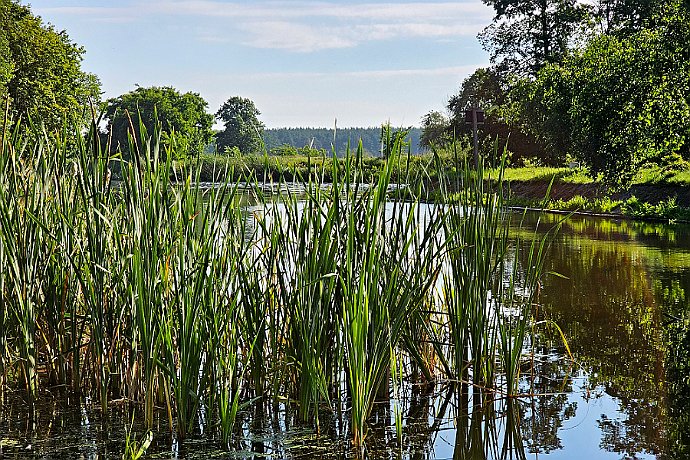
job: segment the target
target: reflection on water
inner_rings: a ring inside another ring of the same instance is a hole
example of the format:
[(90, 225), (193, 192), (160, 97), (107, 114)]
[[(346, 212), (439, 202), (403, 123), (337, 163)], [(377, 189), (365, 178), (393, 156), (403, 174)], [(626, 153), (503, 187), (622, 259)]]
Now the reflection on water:
[[(585, 410), (596, 420), (597, 430), (592, 430), (590, 443), (594, 443), (604, 451), (617, 454), (619, 458), (678, 458), (671, 450), (670, 428), (678, 421), (671, 409), (678, 399), (667, 392), (677, 385), (687, 393), (687, 369), (681, 372), (670, 372), (674, 354), (688, 347), (686, 332), (680, 321), (672, 321), (670, 315), (681, 320), (685, 315), (685, 293), (690, 287), (690, 227), (626, 221), (572, 218), (566, 222), (552, 247), (548, 259), (549, 269), (565, 277), (546, 277), (541, 288), (542, 316), (559, 324), (566, 336), (581, 373), (586, 378), (582, 388), (588, 398), (574, 410), (566, 405), (576, 400), (571, 392), (561, 410), (564, 420), (571, 411), (576, 419)], [(565, 433), (560, 436), (563, 450), (569, 449), (563, 442)], [(674, 337), (669, 332), (673, 329), (678, 330)]]
[[(546, 270), (560, 274), (546, 276), (540, 286), (538, 320), (529, 348), (534, 358), (523, 367), (522, 389), (535, 393), (532, 397), (512, 399), (448, 385), (406, 386), (399, 401), (391, 400), (376, 405), (365, 454), (366, 458), (449, 459), (600, 459), (687, 458), (690, 454), (690, 318), (687, 301), (690, 296), (690, 226), (572, 217), (565, 223), (548, 251)], [(10, 395), (0, 411), (0, 458), (107, 458), (121, 455), (125, 428), (130, 422), (126, 408), (115, 408), (107, 420), (80, 400), (69, 400), (40, 407), (35, 422), (27, 421), (20, 395)], [(324, 414), (320, 434), (300, 426), (295, 413), (281, 404), (271, 408), (269, 417), (244, 414), (243, 437), (237, 443), (231, 458), (352, 458), (355, 454), (349, 445), (347, 412)], [(208, 458), (228, 455), (217, 442), (199, 435), (181, 444), (167, 436), (166, 415), (161, 411), (157, 436), (149, 452), (160, 458)], [(565, 347), (553, 324), (558, 324), (566, 338), (575, 362), (568, 359)], [(395, 426), (394, 403), (403, 409), (403, 423), (398, 433)], [(560, 217), (544, 216), (540, 228), (549, 229)], [(141, 428), (135, 425), (133, 430), (143, 436)], [(533, 224), (538, 216), (527, 216)]]

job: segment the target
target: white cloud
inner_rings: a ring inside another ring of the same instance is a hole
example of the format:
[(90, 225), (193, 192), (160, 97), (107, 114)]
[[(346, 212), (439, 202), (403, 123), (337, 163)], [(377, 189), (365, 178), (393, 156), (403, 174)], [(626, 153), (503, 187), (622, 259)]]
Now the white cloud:
[(368, 42), (412, 38), (424, 38), (440, 40), (445, 40), (465, 36), (473, 36), (483, 29), (483, 24), (448, 24), (416, 22), (406, 22), (384, 23), (324, 25), (277, 20), (273, 21), (260, 21), (244, 23), (240, 27), (247, 38), (243, 44), (259, 48), (281, 49), (299, 52), (310, 52), (330, 49), (349, 48)]
[(311, 79), (326, 80), (361, 79), (365, 80), (378, 79), (388, 80), (397, 78), (406, 79), (420, 77), (450, 77), (465, 76), (470, 74), (480, 67), (486, 67), (489, 63), (480, 63), (460, 66), (454, 66), (435, 68), (418, 68), (383, 70), (374, 70), (339, 72), (275, 72), (251, 73), (208, 76), (199, 77), (211, 82), (233, 80), (253, 82), (259, 80), (269, 80), (284, 81), (291, 80), (302, 81)]
[(255, 22), (240, 26), (249, 37), (243, 44), (257, 48), (280, 49), (298, 52), (310, 52), (328, 49), (348, 48), (354, 46), (358, 43), (350, 37), (350, 33), (343, 33), (324, 27), (296, 23), (277, 21)]
[(367, 3), (345, 4), (341, 2), (307, 1), (258, 1), (246, 3), (211, 0), (159, 0), (141, 3), (148, 10), (168, 14), (179, 14), (187, 16), (200, 16), (250, 18), (280, 18), (284, 19), (295, 18), (307, 19), (316, 17), (349, 20), (354, 19), (370, 21), (389, 20), (393, 21), (406, 20), (454, 20), (470, 17), (475, 17), (483, 21), (490, 20), (492, 16), (492, 10), (478, 1), (431, 2), (395, 3)]
[(197, 40), (208, 43), (220, 43), (237, 42), (237, 33), (242, 32), (242, 43), (250, 47), (305, 52), (354, 47), (366, 42), (389, 40), (400, 38), (426, 38), (444, 40), (476, 34), (491, 21), (492, 10), (478, 1), (345, 4), (341, 2), (267, 0), (242, 3), (217, 0), (136, 0), (127, 6), (111, 7), (77, 6), (51, 7), (40, 10), (48, 13), (81, 16), (97, 21), (122, 22), (140, 21), (157, 23), (165, 17), (183, 19), (185, 24), (194, 23), (204, 31), (196, 34)]
[(73, 6), (64, 6), (62, 7), (52, 7), (36, 8), (35, 11), (40, 15), (61, 15), (77, 17), (82, 17), (89, 21), (105, 23), (126, 23), (135, 21), (139, 16), (134, 8), (114, 7), (95, 7)]

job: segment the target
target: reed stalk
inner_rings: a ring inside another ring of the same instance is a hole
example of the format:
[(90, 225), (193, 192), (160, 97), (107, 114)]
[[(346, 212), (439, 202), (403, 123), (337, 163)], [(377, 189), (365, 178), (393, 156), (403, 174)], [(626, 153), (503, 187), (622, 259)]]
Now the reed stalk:
[[(230, 446), (243, 409), (252, 406), (258, 420), (270, 403), (295, 409), (301, 422), (321, 430), (323, 415), (347, 407), (353, 444), (363, 447), (374, 402), (389, 400), (392, 384), (399, 441), (404, 431), (398, 392), (406, 379), (459, 381), (516, 396), (525, 341), (531, 322), (531, 307), (544, 260), (547, 239), (533, 239), (525, 265), (518, 264), (517, 246), (510, 243), (502, 177), (492, 186), (484, 181), (481, 161), (475, 170), (458, 161), (457, 183), (438, 161), (426, 178), (413, 178), (403, 165), (405, 151), (399, 141), (387, 147), (388, 161), (375, 179), (363, 176), (363, 149), (321, 164), (321, 171), (302, 184), (304, 192), (297, 195), (284, 183), (272, 184), (283, 190), (268, 198), (254, 176), (247, 177), (256, 206), (246, 206), (239, 184), (223, 183), (209, 191), (199, 187), (199, 168), (179, 177), (172, 159), (177, 145), (173, 134), (162, 151), (160, 130), (150, 134), (141, 125), (130, 141), (129, 156), (113, 158), (94, 128), (85, 139), (37, 133), (28, 138), (6, 137), (0, 167), (0, 385), (23, 386), (33, 402), (42, 384), (59, 383), (81, 392), (107, 412), (113, 399), (125, 398), (140, 407), (147, 428), (154, 427), (156, 408), (164, 406), (171, 430), (181, 439), (208, 427)], [(429, 177), (440, 177), (441, 204), (424, 203), (421, 197)], [(394, 170), (410, 184), (404, 191), (391, 188)], [(318, 182), (328, 177), (334, 181), (327, 188)]]

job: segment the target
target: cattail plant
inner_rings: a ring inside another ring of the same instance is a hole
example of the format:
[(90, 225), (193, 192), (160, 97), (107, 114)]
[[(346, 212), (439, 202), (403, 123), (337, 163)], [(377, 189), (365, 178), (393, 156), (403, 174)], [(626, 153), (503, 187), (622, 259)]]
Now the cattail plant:
[[(132, 403), (148, 428), (153, 428), (160, 407), (172, 433), (181, 439), (203, 430), (231, 446), (248, 408), (258, 420), (281, 404), (319, 432), (323, 419), (345, 408), (353, 444), (364, 446), (374, 404), (394, 405), (399, 443), (404, 435), (400, 387), (410, 382), (450, 381), (488, 393), (517, 396), (520, 368), (548, 239), (534, 239), (523, 267), (509, 237), (503, 177), (486, 182), (481, 161), (474, 168), (456, 158), (457, 176), (451, 176), (439, 160), (419, 177), (412, 177), (400, 138), (387, 147), (388, 158), (375, 178), (364, 172), (362, 145), (342, 158), (321, 158), (319, 172), (310, 170), (298, 189), (283, 182), (272, 184), (273, 194), (264, 193), (263, 183), (249, 172), (243, 184), (226, 181), (209, 189), (200, 187), (200, 168), (176, 168), (174, 134), (162, 146), (160, 130), (132, 129), (128, 151), (114, 156), (93, 125), (89, 133), (33, 134), (25, 137), (3, 134), (0, 170), (0, 389), (23, 386), (30, 401), (36, 401), (41, 385), (56, 384), (86, 396), (107, 413), (114, 400)], [(437, 203), (422, 200), (433, 176), (439, 195)], [(391, 184), (394, 171), (407, 185)], [(224, 177), (235, 177), (238, 172), (225, 170)]]

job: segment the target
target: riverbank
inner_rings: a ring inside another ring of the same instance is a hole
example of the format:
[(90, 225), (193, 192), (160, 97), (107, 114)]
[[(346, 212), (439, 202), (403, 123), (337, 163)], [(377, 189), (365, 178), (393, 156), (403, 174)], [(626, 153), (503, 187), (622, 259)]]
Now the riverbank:
[(575, 184), (571, 183), (553, 183), (543, 180), (511, 181), (507, 186), (510, 192), (510, 205), (515, 207), (534, 208), (544, 208), (551, 211), (572, 212), (602, 216), (622, 216), (640, 219), (648, 219), (683, 222), (690, 222), (690, 186), (665, 184), (635, 184), (625, 190), (611, 192), (597, 182)]
[[(510, 194), (510, 205), (516, 207), (545, 209), (554, 211), (575, 212), (592, 215), (623, 216), (630, 218), (669, 221), (690, 221), (690, 174), (686, 171), (675, 171), (653, 166), (640, 170), (631, 186), (625, 190), (611, 191), (602, 182), (594, 180), (582, 169), (543, 167), (517, 167), (507, 168), (504, 173), (506, 189)], [(327, 183), (332, 181), (333, 167), (332, 158), (323, 154), (303, 155), (270, 156), (266, 155), (250, 155), (234, 157), (211, 155), (202, 156), (199, 160), (200, 180), (207, 182), (229, 181), (234, 182), (252, 178), (264, 182), (276, 182), (313, 181)], [(455, 160), (449, 157), (428, 155), (395, 157), (396, 164), (390, 168), (391, 181), (395, 183), (416, 183), (422, 180), (427, 199), (432, 199), (439, 194), (439, 182), (436, 174), (438, 161), (447, 172), (446, 179), (454, 177)], [(379, 157), (352, 155), (347, 159), (342, 159), (338, 169), (340, 175), (357, 168), (359, 177), (366, 181), (375, 181), (388, 161)], [(488, 181), (496, 177), (497, 171), (487, 170), (484, 175)], [(182, 169), (192, 166), (182, 164)]]

